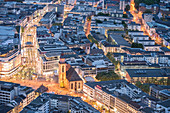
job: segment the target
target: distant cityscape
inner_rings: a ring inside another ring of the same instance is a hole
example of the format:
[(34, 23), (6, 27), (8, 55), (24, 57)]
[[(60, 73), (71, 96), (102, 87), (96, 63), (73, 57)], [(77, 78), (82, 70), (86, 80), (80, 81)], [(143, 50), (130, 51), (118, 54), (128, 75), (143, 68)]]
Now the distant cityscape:
[(0, 112), (3, 113), (170, 113), (170, 0), (0, 0)]

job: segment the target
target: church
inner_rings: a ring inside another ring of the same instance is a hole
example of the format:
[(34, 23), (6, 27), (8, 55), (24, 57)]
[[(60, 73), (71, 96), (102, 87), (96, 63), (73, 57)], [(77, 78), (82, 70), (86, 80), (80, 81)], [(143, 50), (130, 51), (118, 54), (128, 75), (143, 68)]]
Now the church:
[(71, 67), (69, 63), (68, 65), (65, 61), (65, 58), (60, 57), (59, 66), (59, 83), (60, 87), (65, 88), (66, 88), (70, 91), (77, 92), (81, 92), (83, 88), (83, 81), (77, 73), (74, 68)]

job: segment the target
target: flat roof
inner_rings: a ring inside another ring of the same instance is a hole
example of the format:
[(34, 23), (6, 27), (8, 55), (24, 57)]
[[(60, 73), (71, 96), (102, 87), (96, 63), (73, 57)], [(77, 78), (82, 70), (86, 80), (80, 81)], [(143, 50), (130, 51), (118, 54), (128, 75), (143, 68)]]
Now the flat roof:
[(126, 71), (129, 75), (131, 77), (170, 77), (170, 74), (166, 74), (166, 72), (164, 70), (160, 69), (126, 69)]
[(121, 46), (122, 44), (122, 46), (126, 46), (130, 47), (131, 46), (123, 37), (119, 35), (111, 34), (110, 37), (114, 40), (115, 40), (116, 43)]

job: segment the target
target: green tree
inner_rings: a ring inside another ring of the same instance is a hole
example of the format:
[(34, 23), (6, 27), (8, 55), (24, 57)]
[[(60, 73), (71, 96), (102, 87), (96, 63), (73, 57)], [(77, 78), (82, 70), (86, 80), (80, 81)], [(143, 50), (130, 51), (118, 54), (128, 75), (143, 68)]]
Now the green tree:
[(96, 79), (103, 81), (115, 80), (119, 80), (120, 79), (120, 75), (119, 77), (114, 71), (109, 71), (108, 73), (106, 72), (102, 72), (97, 74)]
[(101, 16), (110, 16), (110, 14), (108, 13), (104, 13), (100, 12), (96, 15)]
[(165, 80), (166, 79), (162, 78), (158, 81), (159, 85), (164, 85)]
[(138, 81), (134, 84), (139, 88), (143, 87), (142, 86), (141, 82), (139, 81)]
[(134, 48), (140, 48), (144, 49), (143, 45), (141, 44), (136, 43), (132, 43), (131, 47)]
[(122, 20), (123, 27), (124, 25), (124, 30), (128, 29), (127, 28), (127, 24), (123, 21)]
[(106, 56), (108, 57), (110, 61), (114, 64), (115, 68), (115, 70), (119, 70), (120, 66), (120, 62), (115, 60), (112, 54), (113, 53), (108, 52)]
[(96, 23), (104, 23), (100, 20), (96, 19), (96, 21), (95, 19)]
[(167, 84), (168, 85), (170, 85), (170, 79), (168, 77)]
[(149, 93), (149, 86), (150, 88), (149, 84), (143, 84), (141, 88), (141, 90), (147, 93)]
[(125, 11), (129, 11), (130, 9), (130, 5), (126, 5), (125, 10)]
[(87, 21), (91, 21), (91, 16), (88, 16)]
[(128, 18), (127, 14), (123, 14), (123, 18)]
[(143, 91), (147, 93), (149, 93), (149, 86), (150, 88), (149, 84), (143, 84), (139, 81), (138, 81), (134, 84)]
[(97, 46), (98, 47), (99, 47), (99, 43), (98, 42), (93, 36), (89, 34), (87, 38), (88, 38), (91, 43), (95, 43)]

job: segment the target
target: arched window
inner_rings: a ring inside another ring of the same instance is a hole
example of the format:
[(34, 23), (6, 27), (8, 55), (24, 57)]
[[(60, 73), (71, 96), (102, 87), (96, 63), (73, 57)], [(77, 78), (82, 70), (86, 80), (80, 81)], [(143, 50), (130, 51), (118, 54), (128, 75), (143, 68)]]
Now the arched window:
[(81, 84), (79, 81), (78, 89), (79, 87), (80, 89)]
[(62, 66), (62, 72), (64, 72), (64, 66)]
[(71, 83), (71, 89), (73, 89), (73, 83)]

